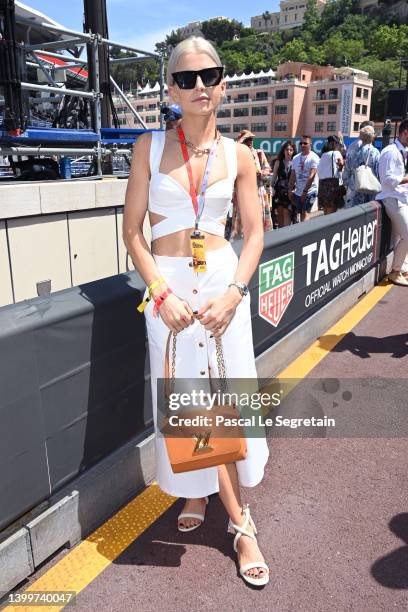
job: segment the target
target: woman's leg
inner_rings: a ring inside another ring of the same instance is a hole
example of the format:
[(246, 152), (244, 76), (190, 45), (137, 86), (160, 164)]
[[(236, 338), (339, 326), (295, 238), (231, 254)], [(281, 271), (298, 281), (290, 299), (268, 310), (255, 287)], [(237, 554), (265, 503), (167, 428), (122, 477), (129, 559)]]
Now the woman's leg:
[(277, 207), (278, 215), (278, 220), (279, 228), (284, 227), (290, 225), (291, 221), (291, 216), (289, 211), (287, 207), (281, 205)]
[[(219, 488), (219, 495), (224, 506), (232, 522), (241, 526), (243, 522), (242, 508), (236, 463), (218, 466)], [(257, 542), (251, 538), (243, 536), (240, 537), (237, 545), (239, 554), (239, 565), (242, 566), (248, 563), (258, 561), (265, 561), (259, 549)], [(246, 575), (261, 578), (266, 574), (264, 568), (254, 568), (246, 571)], [(253, 532), (252, 526), (248, 524), (248, 531)]]

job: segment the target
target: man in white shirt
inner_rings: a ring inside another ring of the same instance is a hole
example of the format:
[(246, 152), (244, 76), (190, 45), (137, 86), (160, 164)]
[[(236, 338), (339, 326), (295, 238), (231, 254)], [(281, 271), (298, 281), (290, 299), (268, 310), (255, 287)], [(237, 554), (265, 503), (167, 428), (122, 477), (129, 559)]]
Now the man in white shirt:
[(318, 182), (317, 170), (320, 159), (318, 155), (311, 151), (311, 137), (307, 135), (303, 135), (300, 142), (301, 152), (293, 157), (292, 164), (292, 169), (289, 180), (288, 187), (288, 194), (289, 198), (301, 214), (301, 221), (307, 221), (310, 217), (310, 212), (317, 196)]
[(407, 167), (408, 145), (408, 119), (404, 119), (399, 126), (399, 134), (397, 140), (383, 149), (379, 161), (379, 175), (382, 191), (376, 196), (376, 200), (382, 200), (392, 224), (393, 233), (400, 238), (395, 248), (392, 271), (388, 277), (392, 282), (399, 285), (408, 286), (408, 273), (401, 270), (408, 253), (408, 180)]

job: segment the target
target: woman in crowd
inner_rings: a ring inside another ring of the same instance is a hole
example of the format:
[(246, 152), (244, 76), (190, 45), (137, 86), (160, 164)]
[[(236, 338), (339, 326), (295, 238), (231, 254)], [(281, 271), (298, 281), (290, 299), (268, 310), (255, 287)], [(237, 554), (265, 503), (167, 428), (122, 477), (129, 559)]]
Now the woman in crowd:
[(281, 148), (273, 168), (272, 184), (274, 189), (274, 205), (276, 206), (278, 215), (278, 224), (279, 228), (286, 226), (291, 224), (293, 215), (293, 207), (288, 195), (288, 184), (292, 166), (292, 159), (297, 152), (295, 143), (292, 141), (286, 141)]
[(370, 125), (365, 125), (360, 131), (360, 139), (349, 149), (346, 160), (343, 176), (343, 180), (347, 190), (345, 201), (345, 207), (347, 208), (367, 202), (373, 199), (373, 195), (357, 192), (355, 184), (355, 170), (361, 165), (366, 165), (371, 168), (374, 175), (378, 178), (378, 165), (380, 154), (378, 150), (374, 147), (373, 143), (375, 139), (375, 129)]
[[(244, 129), (237, 138), (237, 142), (246, 145), (250, 150), (256, 170), (258, 195), (264, 230), (265, 232), (273, 230), (271, 210), (271, 203), (264, 182), (265, 178), (270, 175), (271, 169), (265, 154), (262, 150), (256, 150), (253, 145), (254, 134), (248, 130)], [(232, 237), (242, 237), (242, 228), (240, 212), (234, 194), (233, 203), (233, 222)]]
[(325, 150), (320, 159), (318, 167), (318, 175), (319, 179), (318, 196), (319, 208), (323, 209), (325, 214), (336, 212), (338, 208), (344, 207), (344, 187), (342, 183), (342, 173), (344, 165), (344, 161), (340, 151), (341, 143), (339, 138), (335, 135), (332, 135), (327, 138), (327, 143)]
[[(170, 98), (181, 107), (182, 119), (177, 129), (150, 132), (140, 136), (135, 144), (126, 197), (123, 226), (123, 239), (136, 268), (147, 285), (143, 303), (139, 307), (145, 314), (149, 346), (153, 415), (156, 434), (158, 425), (158, 379), (164, 378), (166, 347), (172, 336), (172, 357), (177, 379), (200, 379), (208, 388), (211, 378), (223, 376), (218, 357), (221, 346), (228, 378), (257, 379), (251, 322), (250, 295), (247, 285), (257, 269), (263, 246), (263, 229), (258, 207), (254, 161), (247, 148), (220, 134), (216, 127), (216, 114), (226, 89), (221, 61), (214, 47), (202, 37), (190, 37), (180, 42), (173, 50), (168, 61), (167, 81)], [(256, 529), (247, 504), (242, 504), (240, 486), (254, 487), (262, 481), (269, 452), (265, 436), (246, 438), (247, 458), (223, 465), (176, 473), (172, 469), (164, 436), (155, 435), (156, 479), (161, 489), (170, 495), (187, 498), (182, 512), (178, 517), (178, 531), (191, 532), (204, 522), (209, 495), (218, 493), (230, 519), (228, 531), (234, 533), (234, 550), (237, 554), (241, 577), (250, 584), (263, 585), (269, 581), (269, 571), (257, 544)], [(224, 222), (235, 185), (244, 231), (243, 247), (239, 259), (229, 242), (224, 239)], [(149, 214), (152, 232), (151, 250), (144, 237), (142, 227), (147, 210)]]

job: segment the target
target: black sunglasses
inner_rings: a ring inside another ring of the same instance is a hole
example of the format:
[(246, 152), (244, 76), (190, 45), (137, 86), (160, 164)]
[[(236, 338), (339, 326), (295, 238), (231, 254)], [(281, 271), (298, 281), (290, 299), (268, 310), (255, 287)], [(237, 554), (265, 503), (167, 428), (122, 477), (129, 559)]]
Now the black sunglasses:
[(303, 141), (299, 143), (301, 144), (299, 145), (308, 145), (311, 143)]
[(195, 71), (181, 71), (172, 73), (172, 76), (177, 85), (182, 89), (193, 89), (196, 84), (198, 74), (199, 75), (205, 87), (217, 86), (220, 83), (223, 76), (224, 67), (215, 66), (217, 67), (213, 67)]

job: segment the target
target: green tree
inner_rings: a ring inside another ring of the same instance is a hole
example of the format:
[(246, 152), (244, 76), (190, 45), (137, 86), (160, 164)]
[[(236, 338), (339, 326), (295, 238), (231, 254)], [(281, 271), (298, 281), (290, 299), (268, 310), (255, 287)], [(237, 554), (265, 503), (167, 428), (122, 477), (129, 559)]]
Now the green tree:
[(360, 62), (356, 64), (356, 67), (368, 72), (371, 79), (373, 79), (373, 86), (371, 102), (371, 112), (370, 117), (375, 120), (379, 121), (383, 121), (385, 117), (385, 107), (388, 90), (399, 85), (399, 61), (393, 59), (382, 61), (375, 57), (371, 56), (365, 58)]
[(205, 38), (213, 41), (216, 45), (220, 45), (226, 41), (233, 40), (234, 36), (240, 37), (245, 28), (242, 23), (235, 20), (221, 19), (212, 19), (204, 22), (201, 25), (201, 30)]
[(289, 61), (302, 62), (306, 62), (308, 59), (308, 55), (305, 48), (305, 43), (302, 39), (298, 38), (285, 44), (279, 53), (279, 57), (281, 62)]
[(316, 0), (308, 0), (306, 10), (304, 16), (304, 22), (302, 28), (302, 33), (308, 33), (313, 37), (316, 33), (320, 24), (320, 16), (317, 8), (317, 4)]
[(400, 57), (404, 58), (408, 57), (408, 25), (380, 25), (372, 35), (370, 47), (372, 52), (376, 54), (381, 59), (395, 58)]

